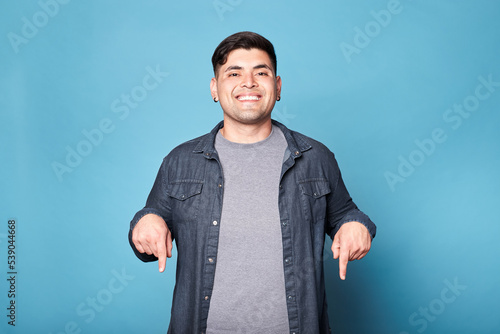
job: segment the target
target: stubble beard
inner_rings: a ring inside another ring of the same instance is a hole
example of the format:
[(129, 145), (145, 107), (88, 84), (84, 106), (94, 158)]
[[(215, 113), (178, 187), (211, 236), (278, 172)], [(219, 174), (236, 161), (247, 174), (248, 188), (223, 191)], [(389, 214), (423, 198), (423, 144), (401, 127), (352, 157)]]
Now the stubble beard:
[(243, 110), (237, 108), (233, 106), (230, 110), (230, 112), (224, 112), (225, 115), (238, 123), (250, 125), (264, 122), (271, 118), (272, 108), (270, 112), (260, 109), (251, 109), (247, 110), (243, 109)]

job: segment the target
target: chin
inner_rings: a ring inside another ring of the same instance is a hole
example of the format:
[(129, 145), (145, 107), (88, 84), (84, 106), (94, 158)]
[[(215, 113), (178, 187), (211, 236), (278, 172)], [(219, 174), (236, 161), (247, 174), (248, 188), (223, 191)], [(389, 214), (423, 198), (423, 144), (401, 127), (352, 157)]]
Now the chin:
[(245, 124), (251, 125), (252, 124), (257, 124), (267, 120), (268, 119), (270, 119), (270, 114), (253, 112), (255, 113), (247, 112), (242, 112), (244, 113), (239, 113), (236, 115), (227, 115), (231, 118), (240, 123)]

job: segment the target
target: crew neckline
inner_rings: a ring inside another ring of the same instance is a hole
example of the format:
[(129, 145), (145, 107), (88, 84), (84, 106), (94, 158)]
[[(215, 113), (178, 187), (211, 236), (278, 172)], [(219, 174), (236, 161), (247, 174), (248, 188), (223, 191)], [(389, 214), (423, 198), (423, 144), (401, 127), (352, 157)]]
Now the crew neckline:
[(216, 138), (216, 143), (235, 148), (253, 148), (261, 146), (266, 144), (272, 138), (275, 133), (275, 128), (276, 130), (277, 126), (273, 124), (271, 129), (271, 133), (264, 139), (263, 140), (252, 143), (239, 143), (231, 141), (225, 138), (221, 133), (220, 128), (217, 133)]

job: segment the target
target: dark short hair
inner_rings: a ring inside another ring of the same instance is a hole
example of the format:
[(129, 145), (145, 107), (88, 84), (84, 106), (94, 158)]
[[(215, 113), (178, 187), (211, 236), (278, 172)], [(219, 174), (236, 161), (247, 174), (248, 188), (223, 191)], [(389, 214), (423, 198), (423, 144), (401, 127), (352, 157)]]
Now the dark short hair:
[(256, 33), (247, 31), (243, 31), (231, 35), (223, 40), (216, 48), (212, 57), (212, 63), (215, 76), (219, 68), (227, 62), (227, 58), (230, 52), (237, 49), (244, 49), (249, 50), (255, 48), (266, 52), (270, 58), (274, 71), (275, 76), (277, 72), (277, 60), (274, 48), (271, 42), (262, 36)]

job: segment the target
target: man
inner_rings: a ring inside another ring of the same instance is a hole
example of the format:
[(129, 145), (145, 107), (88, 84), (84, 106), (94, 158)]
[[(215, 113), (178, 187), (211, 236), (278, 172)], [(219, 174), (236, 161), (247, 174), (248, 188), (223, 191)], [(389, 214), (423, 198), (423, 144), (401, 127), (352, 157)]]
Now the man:
[(137, 213), (131, 222), (129, 240), (136, 255), (143, 261), (159, 261), (159, 271), (164, 272), (167, 257), (171, 257), (172, 240), (176, 240), (178, 259), (169, 333), (329, 333), (322, 258), (325, 234), (333, 238), (332, 250), (335, 259), (339, 258), (339, 272), (341, 279), (345, 279), (347, 262), (362, 258), (369, 251), (376, 228), (369, 218), (356, 207), (345, 188), (334, 155), (322, 144), (270, 119), (274, 104), (281, 99), (281, 78), (276, 75), (277, 65), (273, 45), (262, 36), (249, 32), (240, 32), (227, 38), (217, 47), (212, 58), (214, 73), (210, 86), (213, 99), (222, 105), (224, 119), (210, 133), (177, 146), (163, 161), (145, 207)]

